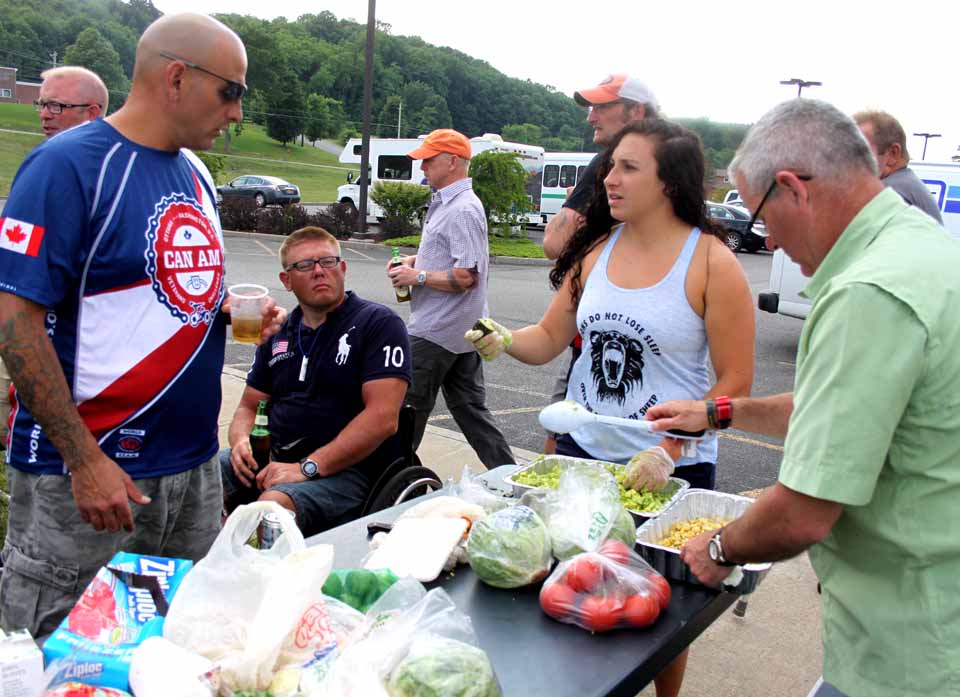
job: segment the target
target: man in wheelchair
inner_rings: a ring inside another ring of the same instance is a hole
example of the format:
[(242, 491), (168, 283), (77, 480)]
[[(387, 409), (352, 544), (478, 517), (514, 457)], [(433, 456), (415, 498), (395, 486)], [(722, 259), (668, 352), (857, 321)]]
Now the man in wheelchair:
[[(229, 429), (229, 448), (220, 452), (225, 507), (228, 513), (236, 506), (256, 500), (272, 500), (292, 511), (305, 535), (315, 534), (359, 515), (375, 481), (384, 469), (403, 454), (397, 432), (400, 409), (411, 378), (410, 345), (405, 323), (390, 309), (345, 290), (346, 263), (341, 258), (338, 240), (320, 227), (305, 227), (290, 234), (280, 248), (281, 282), (299, 301), (278, 334), (257, 348), (244, 391)], [(268, 400), (272, 449), (270, 462), (258, 471), (248, 440), (259, 400)]]

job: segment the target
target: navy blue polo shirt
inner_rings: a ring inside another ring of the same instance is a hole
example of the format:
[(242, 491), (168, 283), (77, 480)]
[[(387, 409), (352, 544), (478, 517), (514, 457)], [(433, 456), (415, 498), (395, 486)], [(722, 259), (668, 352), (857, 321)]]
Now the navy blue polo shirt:
[[(364, 408), (362, 386), (367, 381), (393, 377), (411, 382), (411, 348), (405, 324), (395, 312), (380, 304), (364, 300), (349, 290), (343, 303), (327, 316), (326, 322), (315, 330), (302, 324), (302, 310), (298, 307), (291, 312), (281, 330), (267, 342), (259, 346), (247, 378), (247, 385), (270, 395), (269, 427), (274, 445), (286, 445), (306, 436), (305, 451), (296, 456), (303, 457), (333, 440)], [(401, 455), (397, 435), (387, 440), (364, 461), (354, 466), (374, 479), (385, 466)], [(304, 354), (309, 355), (305, 380), (299, 380)]]

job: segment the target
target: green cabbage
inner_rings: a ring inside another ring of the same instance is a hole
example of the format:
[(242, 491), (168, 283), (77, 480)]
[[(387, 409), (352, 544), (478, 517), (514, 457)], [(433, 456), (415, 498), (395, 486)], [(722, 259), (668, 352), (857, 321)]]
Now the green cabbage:
[(481, 649), (463, 642), (434, 636), (415, 639), (406, 657), (400, 661), (391, 673), (387, 686), (389, 697), (502, 697), (488, 657)]
[(530, 507), (518, 505), (495, 512), (473, 525), (467, 543), (467, 554), (470, 565), (480, 579), (491, 586), (502, 588), (515, 588), (539, 581), (548, 574), (552, 561), (550, 536), (542, 519)]

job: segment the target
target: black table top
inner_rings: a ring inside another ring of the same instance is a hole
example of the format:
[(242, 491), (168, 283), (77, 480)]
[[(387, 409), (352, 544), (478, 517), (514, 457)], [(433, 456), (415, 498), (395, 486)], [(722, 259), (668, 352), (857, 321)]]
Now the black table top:
[[(671, 583), (673, 595), (669, 606), (653, 626), (642, 629), (626, 629), (596, 634), (552, 620), (543, 613), (539, 604), (540, 584), (513, 590), (497, 589), (482, 583), (467, 565), (461, 565), (452, 573), (444, 572), (430, 587), (442, 587), (451, 597), (459, 609), (470, 617), (480, 644), (490, 658), (506, 697), (584, 697), (590, 695), (614, 697), (633, 697), (736, 600), (737, 596), (683, 583)], [(335, 568), (358, 568), (368, 551), (367, 523), (374, 521), (391, 522), (416, 500), (346, 524), (310, 538), (308, 544), (331, 544), (335, 546)]]

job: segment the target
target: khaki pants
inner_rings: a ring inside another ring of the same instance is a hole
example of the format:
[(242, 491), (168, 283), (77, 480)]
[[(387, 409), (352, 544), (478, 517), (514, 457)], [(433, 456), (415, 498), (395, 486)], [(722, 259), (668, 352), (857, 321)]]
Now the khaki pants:
[(4, 568), (0, 580), (0, 623), (5, 630), (27, 628), (38, 641), (50, 634), (73, 607), (78, 598), (97, 572), (117, 551), (198, 560), (206, 554), (220, 530), (222, 495), (219, 463), (217, 455), (191, 470), (168, 476), (135, 480), (139, 489), (152, 500), (146, 505), (131, 504), (135, 527), (133, 532), (98, 532), (81, 518), (72, 494), (71, 477), (64, 475), (35, 475), (7, 467), (11, 495), (7, 536), (3, 551)]
[(5, 447), (7, 436), (7, 424), (11, 406), (9, 399), (9, 389), (11, 385), (11, 379), (3, 361), (0, 358), (0, 441)]

